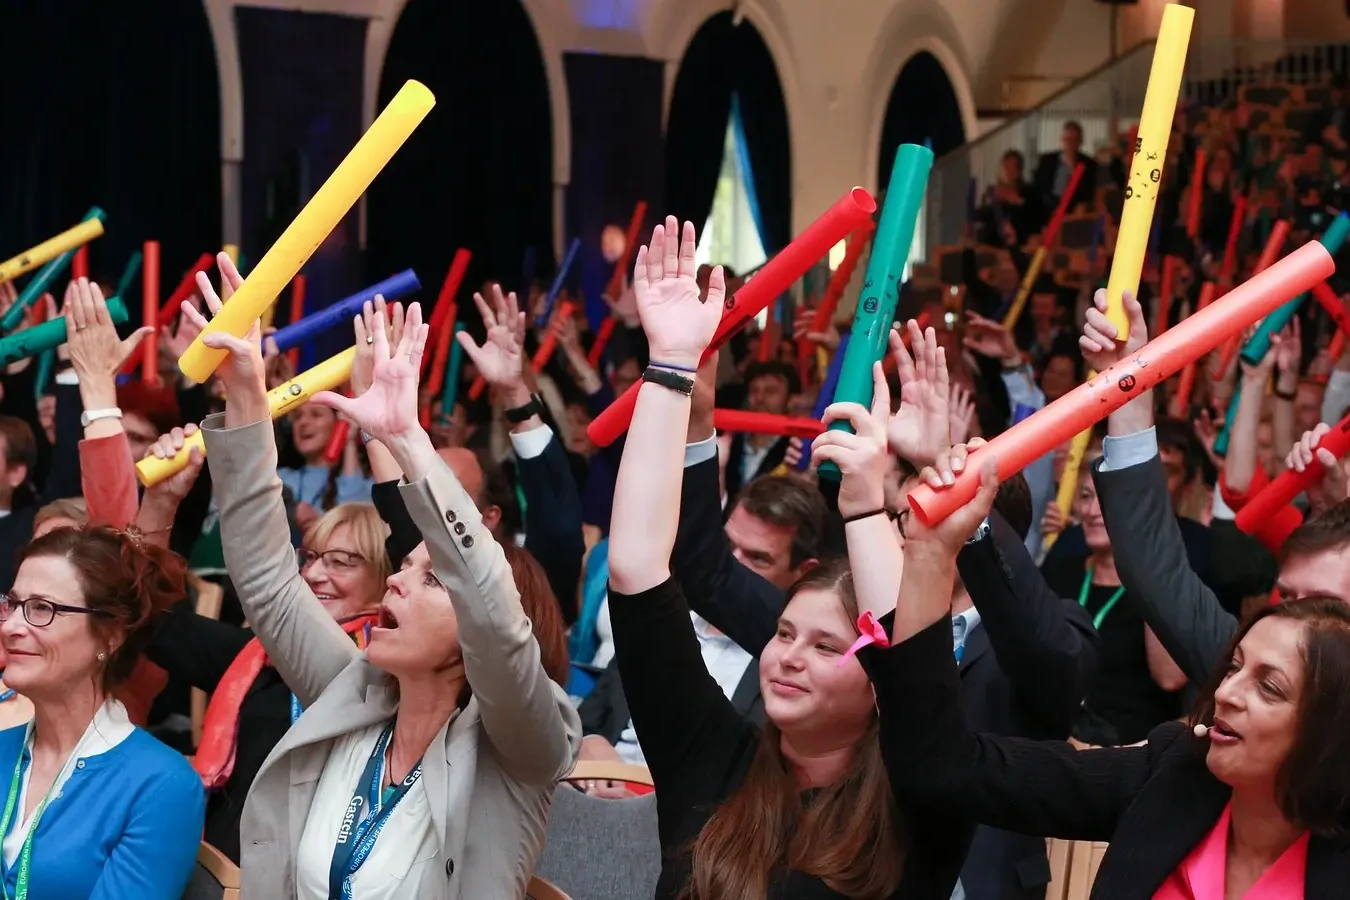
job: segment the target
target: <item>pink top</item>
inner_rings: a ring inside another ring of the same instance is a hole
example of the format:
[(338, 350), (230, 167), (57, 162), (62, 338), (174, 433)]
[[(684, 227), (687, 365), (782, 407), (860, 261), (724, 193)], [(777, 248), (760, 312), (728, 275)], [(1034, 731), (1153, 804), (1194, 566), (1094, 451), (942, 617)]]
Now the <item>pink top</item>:
[[(1226, 806), (1219, 820), (1203, 841), (1193, 849), (1154, 896), (1153, 900), (1224, 900), (1226, 886), (1225, 879), (1226, 855), (1232, 804)], [(1304, 900), (1304, 891), (1309, 834), (1305, 832), (1277, 860), (1245, 894), (1243, 900)]]

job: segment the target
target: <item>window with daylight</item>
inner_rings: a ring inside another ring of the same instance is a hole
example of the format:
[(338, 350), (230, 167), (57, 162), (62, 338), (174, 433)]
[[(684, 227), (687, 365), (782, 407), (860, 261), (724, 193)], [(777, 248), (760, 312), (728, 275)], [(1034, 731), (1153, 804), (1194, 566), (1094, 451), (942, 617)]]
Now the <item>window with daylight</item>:
[(739, 100), (733, 97), (724, 145), (724, 154), (711, 212), (699, 238), (696, 256), (698, 264), (723, 264), (740, 273), (756, 268), (766, 260), (753, 177), (743, 129), (740, 122)]

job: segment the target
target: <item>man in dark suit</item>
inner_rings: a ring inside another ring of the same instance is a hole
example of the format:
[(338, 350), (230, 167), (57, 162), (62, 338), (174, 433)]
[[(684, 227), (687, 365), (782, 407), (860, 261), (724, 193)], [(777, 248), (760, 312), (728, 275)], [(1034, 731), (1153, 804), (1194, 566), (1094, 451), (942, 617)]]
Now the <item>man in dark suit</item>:
[[(958, 557), (959, 582), (953, 588), (953, 649), (959, 656), (965, 706), (972, 729), (1039, 739), (1066, 739), (1097, 666), (1097, 638), (1090, 619), (1078, 605), (1051, 592), (1022, 542), (1031, 524), (1030, 495), (1021, 475), (1004, 481), (990, 519)], [(785, 601), (785, 587), (770, 582), (739, 559), (719, 524), (718, 477), (711, 397), (697, 391), (691, 415), (678, 534), (670, 565), (692, 608), (753, 654), (774, 638)], [(1043, 840), (980, 827), (962, 873), (961, 884), (968, 900), (1043, 900), (1050, 873)], [(887, 502), (892, 510), (902, 500), (914, 474), (910, 469), (893, 487)]]
[[(732, 439), (726, 470), (726, 507), (730, 509), (742, 487), (756, 478), (774, 471), (783, 461), (789, 438), (770, 435), (738, 434)], [(746, 407), (749, 411), (783, 415), (787, 413), (791, 396), (800, 392), (800, 378), (795, 368), (785, 362), (755, 362), (748, 367), (745, 377), (746, 391)]]
[(1090, 204), (1094, 198), (1097, 184), (1097, 164), (1091, 157), (1082, 154), (1083, 128), (1077, 121), (1065, 121), (1061, 135), (1061, 151), (1054, 153), (1043, 154), (1039, 160), (1033, 183), (1037, 196), (1041, 198), (1044, 209), (1053, 211), (1066, 190), (1073, 171), (1079, 163), (1084, 163), (1085, 171), (1071, 199), (1069, 210), (1081, 204)]

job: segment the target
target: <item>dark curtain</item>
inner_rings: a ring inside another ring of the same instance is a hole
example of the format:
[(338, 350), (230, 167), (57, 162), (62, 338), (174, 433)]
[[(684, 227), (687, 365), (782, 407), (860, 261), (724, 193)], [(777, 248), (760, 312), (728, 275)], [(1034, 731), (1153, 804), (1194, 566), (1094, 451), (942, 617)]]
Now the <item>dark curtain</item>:
[[(221, 246), (219, 91), (213, 42), (202, 4), (175, 0), (139, 0), (135, 3), (110, 3), (103, 0), (10, 0), (0, 5), (0, 32), (6, 34), (5, 78), (0, 93), (9, 112), (0, 146), (0, 170), (8, 174), (4, 192), (0, 193), (0, 256), (7, 258), (77, 223), (91, 205), (107, 211), (106, 234), (90, 244), (90, 274), (115, 284), (131, 253), (147, 238), (161, 241), (162, 281), (168, 291), (198, 255)], [(139, 302), (132, 305), (133, 324), (138, 317)]]
[[(243, 256), (256, 264), (356, 143), (362, 134), (361, 108), (366, 19), (239, 6), (235, 12), (246, 119), (242, 186)], [(359, 251), (359, 218), (355, 206), (304, 265), (307, 311), (316, 311), (393, 272), (365, 271)], [(332, 328), (300, 347), (300, 369), (306, 369), (352, 344), (351, 328)], [(277, 322), (288, 321), (290, 294), (286, 290), (278, 300)]]
[(517, 0), (412, 0), (406, 7), (395, 30), (380, 84), (381, 106), (411, 77), (422, 82), (437, 96), (436, 107), (377, 179), (368, 197), (368, 258), (372, 271), (391, 273), (412, 266), (424, 284), (423, 297), (435, 297), (457, 247), (467, 247), (474, 255), (458, 298), (459, 317), (473, 328), (479, 321), (470, 296), (486, 279), (499, 279), (509, 289), (517, 288), (526, 247), (536, 247), (541, 275), (552, 273), (552, 130), (547, 74), (531, 22)]
[(884, 119), (879, 168), (879, 183), (883, 189), (888, 182), (898, 147), (905, 143), (921, 145), (929, 142), (935, 156), (940, 157), (965, 143), (965, 134), (958, 101), (948, 76), (939, 61), (928, 52), (920, 52), (910, 59), (900, 71), (891, 92)]
[(649, 226), (663, 213), (663, 157), (665, 151), (662, 124), (664, 64), (647, 59), (571, 53), (564, 58), (571, 106), (572, 172), (567, 192), (566, 213), (566, 238), (581, 237), (582, 244), (570, 278), (571, 285), (579, 287), (586, 300), (586, 312), (593, 326), (609, 313), (601, 295), (613, 272), (613, 264), (605, 262), (599, 245), (602, 229), (611, 223), (626, 229), (637, 201), (647, 201)]
[(758, 31), (747, 20), (736, 26), (729, 11), (712, 16), (696, 33), (681, 63), (673, 92), (666, 142), (666, 200), (668, 212), (701, 228), (710, 214), (721, 166), (733, 92), (738, 94), (761, 213), (771, 253), (785, 245), (791, 238), (791, 163), (786, 109), (774, 61)]

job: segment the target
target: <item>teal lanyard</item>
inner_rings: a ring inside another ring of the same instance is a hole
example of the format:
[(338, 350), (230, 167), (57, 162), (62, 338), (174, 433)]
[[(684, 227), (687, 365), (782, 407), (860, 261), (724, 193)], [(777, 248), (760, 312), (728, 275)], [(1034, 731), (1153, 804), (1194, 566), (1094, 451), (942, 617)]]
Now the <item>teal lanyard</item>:
[[(1094, 616), (1093, 620), (1094, 628), (1099, 631), (1108, 614), (1123, 596), (1125, 592), (1125, 588), (1122, 584), (1112, 595)], [(1080, 606), (1086, 608), (1088, 597), (1092, 584), (1092, 578), (1095, 571), (1095, 567), (1090, 567), (1087, 571), (1080, 592), (1078, 600)]]

